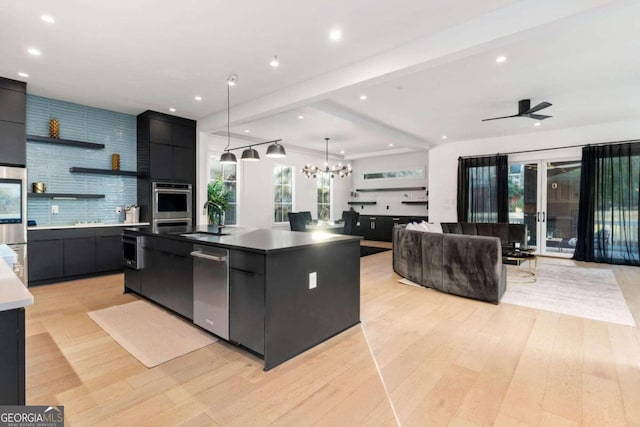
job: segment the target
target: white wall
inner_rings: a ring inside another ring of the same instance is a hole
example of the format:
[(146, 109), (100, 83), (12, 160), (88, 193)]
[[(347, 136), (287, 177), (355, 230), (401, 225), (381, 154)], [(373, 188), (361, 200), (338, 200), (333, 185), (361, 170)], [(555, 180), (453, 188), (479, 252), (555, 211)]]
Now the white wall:
[[(352, 189), (373, 188), (418, 187), (429, 188), (427, 175), (428, 151), (377, 157), (354, 160), (352, 166), (354, 171), (352, 181), (353, 185)], [(351, 197), (350, 201), (376, 201), (376, 205), (351, 205), (354, 209), (363, 214), (422, 216), (428, 215), (427, 206), (423, 205), (408, 205), (400, 203), (404, 200), (404, 194), (408, 195), (409, 200), (426, 199), (425, 191), (402, 191), (400, 192), (358, 192), (356, 198)], [(363, 180), (363, 174), (369, 172), (378, 172), (402, 170), (409, 169), (422, 169), (426, 172), (424, 178), (416, 179), (403, 179), (397, 178), (389, 179)]]
[[(314, 219), (316, 219), (317, 205), (316, 179), (306, 178), (300, 171), (304, 165), (308, 163), (320, 166), (324, 164), (324, 156), (318, 156), (300, 152), (296, 152), (294, 148), (283, 143), (287, 152), (287, 157), (282, 159), (271, 159), (264, 156), (267, 145), (255, 147), (260, 154), (261, 159), (257, 162), (240, 162), (241, 151), (235, 151), (238, 161), (237, 185), (238, 209), (238, 225), (245, 227), (274, 228), (273, 216), (274, 202), (273, 167), (277, 164), (294, 167), (294, 194), (293, 207), (295, 211), (311, 211)], [(198, 165), (197, 206), (202, 207), (206, 199), (207, 173), (207, 162), (210, 154), (221, 154), (226, 144), (226, 139), (200, 132), (198, 146)], [(351, 177), (345, 178), (334, 178), (332, 196), (332, 219), (339, 219), (343, 210), (348, 210), (347, 200), (351, 186)], [(206, 224), (206, 217), (199, 212), (198, 219), (198, 224)], [(231, 146), (248, 145), (243, 141), (232, 141)]]
[[(592, 144), (628, 140), (640, 137), (640, 120), (629, 120), (554, 131), (543, 131), (527, 134), (488, 139), (484, 139), (447, 143), (432, 148), (429, 152), (429, 177), (430, 221), (437, 222), (452, 222), (457, 221), (456, 203), (458, 156), (487, 155), (527, 150), (550, 148), (584, 144)], [(535, 153), (509, 155), (510, 160), (551, 158), (556, 159), (570, 157), (581, 158), (581, 148), (563, 150), (543, 151)]]

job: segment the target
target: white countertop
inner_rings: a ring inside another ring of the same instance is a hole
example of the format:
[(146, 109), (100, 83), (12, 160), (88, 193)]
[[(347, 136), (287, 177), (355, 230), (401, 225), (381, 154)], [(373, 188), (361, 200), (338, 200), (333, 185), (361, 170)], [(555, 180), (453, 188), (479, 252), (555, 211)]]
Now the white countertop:
[(28, 306), (33, 304), (34, 300), (32, 295), (20, 280), (13, 272), (11, 268), (2, 260), (0, 260), (0, 311), (5, 311)]
[(113, 227), (129, 227), (148, 226), (151, 224), (147, 222), (142, 222), (140, 223), (87, 223), (72, 225), (54, 225), (32, 226), (28, 227), (27, 230), (40, 230), (63, 229), (90, 228)]

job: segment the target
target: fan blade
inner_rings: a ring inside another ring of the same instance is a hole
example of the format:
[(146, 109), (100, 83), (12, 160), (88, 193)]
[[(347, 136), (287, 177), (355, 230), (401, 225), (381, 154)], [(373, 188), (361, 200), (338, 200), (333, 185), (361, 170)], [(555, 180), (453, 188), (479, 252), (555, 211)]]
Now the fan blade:
[(537, 105), (522, 113), (523, 115), (533, 113), (538, 111), (549, 107), (553, 105), (552, 104), (547, 102), (542, 102)]
[(520, 115), (522, 117), (526, 117), (531, 118), (537, 120), (543, 120), (549, 118), (553, 117), (551, 116), (545, 115), (531, 114), (527, 114), (529, 113)]
[(480, 121), (488, 121), (501, 119), (517, 117), (520, 115), (509, 115), (511, 116), (506, 116), (493, 118), (483, 119)]

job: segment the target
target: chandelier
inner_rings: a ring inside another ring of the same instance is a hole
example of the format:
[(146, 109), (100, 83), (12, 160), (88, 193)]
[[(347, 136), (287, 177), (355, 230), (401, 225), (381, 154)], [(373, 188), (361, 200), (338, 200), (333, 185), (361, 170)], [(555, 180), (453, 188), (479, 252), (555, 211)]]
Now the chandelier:
[(332, 167), (329, 166), (328, 159), (328, 142), (330, 138), (324, 138), (326, 147), (325, 148), (325, 156), (326, 160), (323, 167), (313, 166), (309, 164), (305, 165), (301, 172), (308, 178), (315, 178), (320, 174), (329, 174), (332, 179), (336, 176), (345, 177), (351, 174), (352, 170), (351, 165), (343, 165), (340, 163)]

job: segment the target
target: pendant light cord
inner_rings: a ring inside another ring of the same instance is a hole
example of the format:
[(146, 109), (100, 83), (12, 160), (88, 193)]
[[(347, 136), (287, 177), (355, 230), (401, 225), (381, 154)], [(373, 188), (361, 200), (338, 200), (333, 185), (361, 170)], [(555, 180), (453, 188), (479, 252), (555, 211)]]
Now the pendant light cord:
[(227, 134), (228, 142), (225, 151), (229, 151), (230, 143), (230, 86), (231, 85), (227, 84)]

